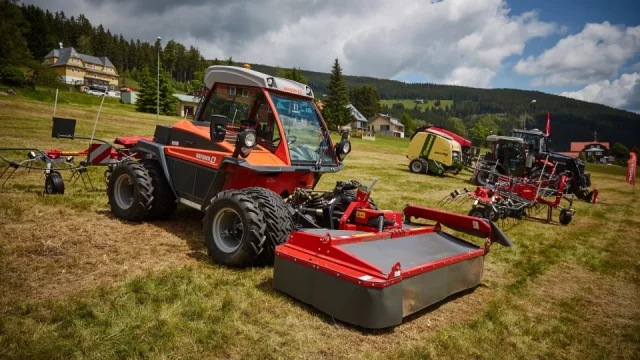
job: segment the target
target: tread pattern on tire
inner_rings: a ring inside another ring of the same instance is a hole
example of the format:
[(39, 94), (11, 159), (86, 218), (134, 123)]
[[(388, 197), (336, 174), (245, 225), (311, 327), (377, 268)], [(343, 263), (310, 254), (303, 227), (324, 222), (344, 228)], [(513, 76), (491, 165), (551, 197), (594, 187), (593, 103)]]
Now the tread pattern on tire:
[[(211, 199), (210, 203), (207, 209), (204, 221), (205, 241), (209, 256), (215, 261), (224, 265), (239, 267), (248, 267), (257, 265), (257, 260), (263, 249), (266, 238), (265, 234), (266, 230), (266, 226), (263, 213), (256, 202), (247, 194), (238, 190), (227, 190), (219, 193)], [(211, 229), (214, 212), (219, 205), (224, 205), (224, 202), (230, 202), (238, 205), (243, 213), (247, 221), (247, 225), (244, 230), (251, 234), (248, 243), (243, 244), (232, 254), (228, 254), (217, 251)]]
[[(64, 182), (62, 176), (59, 172), (55, 171), (53, 171), (46, 177), (45, 182), (45, 193), (52, 195), (55, 194), (64, 194)], [(50, 194), (47, 190), (47, 186), (48, 182), (51, 182), (52, 191)]]
[[(128, 160), (123, 162), (115, 169), (108, 186), (109, 205), (111, 205), (112, 211), (117, 217), (132, 221), (139, 221), (143, 220), (150, 208), (153, 200), (153, 188), (151, 179), (147, 171), (139, 162)], [(134, 195), (134, 202), (131, 207), (123, 211), (114, 210), (115, 201), (112, 197), (116, 178), (121, 171), (128, 171), (132, 177), (134, 184), (134, 190), (139, 196)]]
[(414, 171), (412, 166), (414, 163), (419, 161), (419, 158), (414, 158), (416, 159), (411, 160), (409, 164), (409, 168), (410, 172), (415, 173), (422, 173), (422, 171), (416, 172)]
[(175, 210), (177, 205), (175, 196), (170, 187), (160, 163), (156, 160), (152, 159), (143, 159), (138, 162), (147, 170), (153, 188), (152, 195), (151, 206), (145, 218), (148, 220), (159, 220), (168, 218)]
[(421, 173), (426, 174), (428, 173), (429, 169), (429, 164), (427, 160), (423, 158), (419, 158), (418, 161), (422, 163), (423, 167)]
[(243, 192), (250, 196), (259, 206), (264, 216), (264, 222), (266, 226), (266, 241), (263, 247), (263, 250), (258, 259), (258, 263), (262, 265), (272, 265), (274, 261), (276, 246), (280, 245), (286, 242), (294, 227), (293, 221), (285, 203), (281, 196), (274, 192), (268, 189), (259, 187), (251, 187), (243, 190)]

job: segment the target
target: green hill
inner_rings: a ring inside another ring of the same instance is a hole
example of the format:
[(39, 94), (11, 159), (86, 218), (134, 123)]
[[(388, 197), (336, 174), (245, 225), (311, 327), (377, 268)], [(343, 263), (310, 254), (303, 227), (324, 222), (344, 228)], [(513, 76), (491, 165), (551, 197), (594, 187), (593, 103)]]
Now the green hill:
[[(407, 109), (413, 109), (415, 103), (410, 99), (441, 100), (441, 107), (445, 107), (445, 99), (450, 106), (449, 113), (444, 113), (444, 109), (439, 109), (434, 113), (431, 101), (420, 108), (423, 112), (428, 106), (431, 111), (427, 114), (411, 114), (412, 117), (436, 124), (444, 124), (446, 118), (452, 116), (460, 118), (466, 123), (473, 122), (477, 114), (498, 114), (509, 121), (504, 122), (506, 127), (521, 123), (520, 117), (526, 112), (532, 119), (527, 122), (527, 127), (544, 129), (546, 122), (546, 113), (551, 112), (551, 132), (555, 151), (567, 151), (572, 141), (591, 141), (595, 130), (598, 134), (598, 140), (612, 143), (621, 142), (630, 148), (640, 145), (640, 114), (601, 105), (536, 91), (512, 89), (483, 89), (459, 86), (427, 83), (408, 83), (392, 80), (358, 76), (345, 76), (345, 81), (348, 87), (354, 87), (366, 84), (372, 85), (378, 89), (383, 105), (388, 105), (391, 112), (391, 104), (399, 102), (403, 103)], [(302, 70), (302, 73), (319, 98), (324, 94), (329, 80), (329, 74)], [(252, 64), (252, 69), (274, 75), (277, 68), (259, 64)], [(529, 105), (534, 98), (537, 102), (534, 108)]]
[(381, 100), (381, 104), (389, 107), (390, 108), (395, 104), (399, 103), (403, 105), (405, 109), (413, 109), (417, 105), (420, 110), (423, 111), (427, 109), (427, 108), (432, 109), (440, 107), (440, 108), (444, 109), (448, 107), (450, 108), (453, 104), (453, 100), (440, 100), (440, 105), (436, 107), (437, 100), (431, 100), (423, 99), (424, 103), (418, 103), (414, 100), (404, 99), (400, 99), (398, 100)]

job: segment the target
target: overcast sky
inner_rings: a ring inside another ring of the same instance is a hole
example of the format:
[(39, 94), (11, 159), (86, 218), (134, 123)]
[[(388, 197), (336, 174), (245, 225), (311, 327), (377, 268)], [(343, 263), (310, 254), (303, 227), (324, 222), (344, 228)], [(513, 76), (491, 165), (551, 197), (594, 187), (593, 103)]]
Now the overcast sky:
[(236, 0), (24, 0), (52, 11), (63, 10), (68, 17), (82, 13), (95, 25), (101, 23), (113, 33), (121, 33), (126, 37), (152, 42), (160, 35), (165, 43), (170, 39), (198, 47), (206, 58), (233, 58), (239, 61), (328, 72), (335, 57), (339, 59), (346, 74), (398, 79), (403, 81), (447, 83), (478, 87), (505, 87), (540, 90), (640, 112), (640, 1), (613, 0), (608, 2), (594, 0), (541, 2), (537, 1), (465, 0), (426, 1), (420, 0), (264, 0), (258, 1)]

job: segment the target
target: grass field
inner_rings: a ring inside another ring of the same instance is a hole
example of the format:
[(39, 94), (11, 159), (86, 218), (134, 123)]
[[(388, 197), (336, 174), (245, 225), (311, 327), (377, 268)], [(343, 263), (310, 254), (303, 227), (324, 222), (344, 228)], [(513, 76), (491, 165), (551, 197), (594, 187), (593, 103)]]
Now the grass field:
[[(0, 190), (0, 359), (141, 358), (210, 358), (251, 359), (330, 358), (418, 359), (469, 358), (500, 359), (522, 358), (639, 359), (640, 351), (640, 192), (624, 182), (624, 168), (589, 165), (593, 183), (601, 192), (599, 205), (575, 202), (575, 219), (568, 227), (558, 225), (556, 212), (552, 224), (530, 221), (500, 224), (516, 245), (511, 249), (494, 246), (486, 258), (482, 285), (413, 315), (398, 327), (381, 331), (366, 331), (339, 322), (271, 289), (272, 268), (234, 270), (207, 261), (200, 212), (181, 207), (167, 222), (131, 224), (111, 217), (99, 168), (90, 169), (95, 184), (102, 191), (86, 192), (81, 185), (68, 185), (63, 196), (42, 196), (43, 174), (21, 171)], [(468, 186), (468, 174), (440, 177), (410, 174), (405, 153), (409, 141), (379, 138), (375, 142), (353, 139), (353, 151), (346, 159), (344, 172), (322, 178), (318, 188), (329, 189), (336, 180), (354, 178), (367, 182), (379, 178), (373, 196), (382, 208), (401, 210), (406, 203), (434, 206), (453, 189)], [(82, 149), (85, 142), (50, 139), (52, 103), (46, 95), (0, 96), (0, 146), (35, 146), (43, 148)], [(95, 136), (111, 140), (118, 135), (152, 135), (157, 122), (154, 115), (136, 113), (128, 106), (108, 101)], [(100, 98), (61, 98), (57, 115), (78, 119), (77, 134), (90, 134)], [(170, 124), (178, 118), (161, 117), (160, 123)], [(449, 210), (467, 212), (468, 207), (445, 207)]]
[[(391, 108), (393, 104), (398, 103), (402, 103), (406, 109), (413, 109), (416, 104), (414, 100), (408, 99), (403, 99), (401, 100), (381, 100), (381, 105), (386, 105)], [(434, 109), (436, 100), (424, 100), (424, 104), (417, 104), (421, 111), (423, 111), (427, 108)], [(447, 106), (451, 107), (453, 102), (452, 100), (441, 100), (440, 108), (444, 109)]]

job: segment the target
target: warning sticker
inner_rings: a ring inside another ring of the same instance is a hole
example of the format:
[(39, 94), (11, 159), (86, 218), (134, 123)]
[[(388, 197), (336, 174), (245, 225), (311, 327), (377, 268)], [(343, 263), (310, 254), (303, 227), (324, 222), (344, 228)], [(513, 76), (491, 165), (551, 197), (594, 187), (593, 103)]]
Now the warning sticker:
[(363, 220), (366, 216), (367, 215), (363, 212), (359, 211), (357, 212), (356, 213), (356, 217), (359, 218), (363, 218)]
[(479, 223), (477, 221), (473, 221), (473, 228), (477, 230), (479, 229)]

